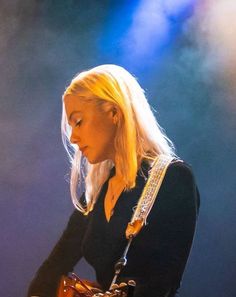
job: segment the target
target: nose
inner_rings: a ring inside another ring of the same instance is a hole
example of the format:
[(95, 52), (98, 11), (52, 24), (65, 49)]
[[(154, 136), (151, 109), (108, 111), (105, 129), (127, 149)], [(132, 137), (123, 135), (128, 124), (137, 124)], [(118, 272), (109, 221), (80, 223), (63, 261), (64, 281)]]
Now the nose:
[(78, 144), (80, 141), (80, 137), (77, 136), (79, 135), (75, 136), (73, 132), (73, 130), (70, 137), (70, 142), (73, 144)]

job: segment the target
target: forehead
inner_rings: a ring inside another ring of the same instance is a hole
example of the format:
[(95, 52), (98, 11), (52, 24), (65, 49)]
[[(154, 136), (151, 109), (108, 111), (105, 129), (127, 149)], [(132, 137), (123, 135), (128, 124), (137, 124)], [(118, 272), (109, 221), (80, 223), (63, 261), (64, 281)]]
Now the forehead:
[(68, 121), (69, 121), (74, 117), (72, 116), (77, 115), (79, 114), (85, 116), (90, 116), (96, 113), (97, 115), (98, 111), (96, 107), (96, 104), (94, 104), (94, 101), (84, 101), (84, 98), (79, 96), (72, 95), (68, 95), (64, 98), (64, 102), (66, 114)]
[(68, 95), (64, 98), (64, 101), (66, 112), (73, 111), (76, 109), (80, 109), (81, 110), (85, 108), (88, 104), (88, 102), (86, 102), (82, 99), (84, 99), (82, 96)]

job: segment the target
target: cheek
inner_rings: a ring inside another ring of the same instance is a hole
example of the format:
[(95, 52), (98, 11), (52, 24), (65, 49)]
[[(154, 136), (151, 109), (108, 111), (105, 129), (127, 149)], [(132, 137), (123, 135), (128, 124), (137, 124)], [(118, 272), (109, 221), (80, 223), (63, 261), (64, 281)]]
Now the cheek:
[(99, 126), (101, 127), (97, 127), (96, 131), (94, 131), (94, 140), (96, 140), (97, 144), (99, 144), (103, 146), (110, 146), (114, 141), (115, 132), (113, 127), (105, 126)]
[(106, 132), (105, 130), (106, 138), (107, 142), (111, 145), (115, 144), (114, 143), (114, 141), (116, 133), (116, 129), (113, 125), (109, 127), (106, 127)]

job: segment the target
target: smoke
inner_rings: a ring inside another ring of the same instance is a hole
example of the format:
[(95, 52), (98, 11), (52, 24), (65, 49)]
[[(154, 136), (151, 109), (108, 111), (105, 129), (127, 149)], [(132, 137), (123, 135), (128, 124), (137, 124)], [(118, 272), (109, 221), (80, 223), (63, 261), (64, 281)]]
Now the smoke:
[[(234, 97), (236, 94), (236, 40), (235, 36), (236, 30), (236, 4), (235, 0), (220, 0), (216, 1), (212, 0), (206, 0), (198, 6), (195, 17), (193, 21), (196, 25), (196, 38), (198, 46), (202, 56), (202, 73), (210, 84), (212, 79), (217, 80), (219, 85), (223, 87)], [(235, 106), (235, 99), (231, 104)]]
[[(160, 1), (150, 0), (148, 1), (139, 1), (131, 15), (132, 20), (129, 26), (127, 26), (121, 39), (121, 51), (124, 64), (135, 69), (135, 71), (143, 72), (145, 67), (149, 64), (152, 68), (156, 60), (161, 60), (161, 56), (164, 51), (171, 46), (176, 37), (181, 34), (181, 29), (187, 19), (191, 17), (195, 0), (162, 0)], [(140, 61), (141, 59), (142, 63), (136, 63), (136, 61)]]
[(15, 3), (8, 3), (4, 1), (3, 1), (1, 5), (0, 14), (1, 23), (0, 30), (0, 51), (1, 57), (7, 48), (9, 40), (13, 37), (19, 25), (19, 19), (16, 15), (16, 8)]
[(162, 4), (158, 2), (152, 1), (144, 2), (146, 1), (141, 1), (140, 5), (138, 6), (134, 15), (132, 24), (127, 33), (125, 37), (123, 43), (123, 47), (128, 50), (125, 52), (125, 56), (129, 56), (128, 51), (132, 50), (132, 59), (137, 59), (137, 60), (141, 57), (145, 57), (148, 53), (153, 55), (160, 45), (161, 45), (165, 42), (168, 34), (169, 26), (168, 21), (166, 17), (163, 12)]

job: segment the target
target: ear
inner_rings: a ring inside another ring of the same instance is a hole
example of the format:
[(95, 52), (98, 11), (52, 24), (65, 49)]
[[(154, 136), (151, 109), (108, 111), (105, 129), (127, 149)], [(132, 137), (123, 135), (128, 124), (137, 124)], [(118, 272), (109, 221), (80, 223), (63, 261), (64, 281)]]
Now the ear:
[(116, 124), (117, 124), (118, 121), (120, 116), (120, 112), (116, 106), (112, 107), (111, 111), (113, 123)]

